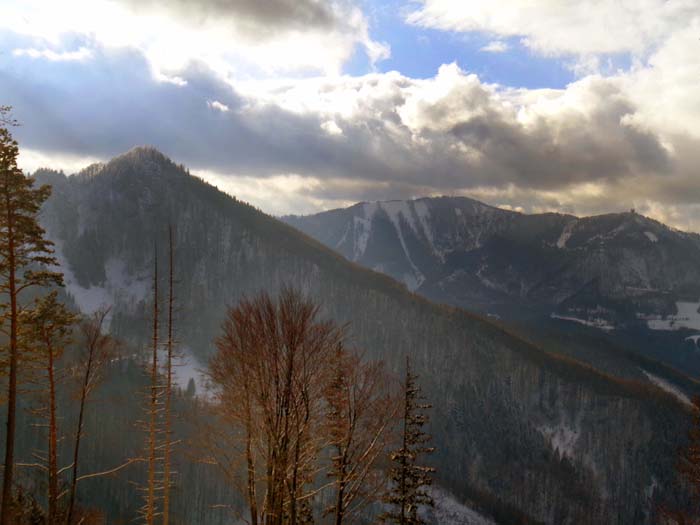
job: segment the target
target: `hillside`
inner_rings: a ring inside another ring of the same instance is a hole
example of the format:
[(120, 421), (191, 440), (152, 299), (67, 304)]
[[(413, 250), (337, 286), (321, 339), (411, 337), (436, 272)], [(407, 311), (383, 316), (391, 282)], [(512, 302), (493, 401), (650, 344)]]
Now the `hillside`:
[(373, 202), (307, 216), (289, 216), (282, 219), (344, 255), (349, 260), (404, 281), (408, 288), (434, 301), (459, 306), (527, 327), (581, 333), (576, 325), (598, 333), (599, 339), (632, 349), (644, 355), (698, 375), (700, 370), (697, 346), (700, 325), (700, 236), (674, 229), (632, 211), (580, 218), (561, 214), (525, 214), (499, 209), (464, 197), (440, 197), (401, 201)]
[[(676, 497), (672, 484), (676, 450), (684, 438), (689, 413), (682, 402), (650, 384), (616, 379), (566, 358), (557, 357), (478, 316), (456, 308), (435, 305), (390, 278), (356, 265), (299, 231), (209, 186), (153, 149), (138, 148), (103, 165), (96, 165), (72, 177), (44, 170), (35, 176), (55, 188), (41, 219), (56, 244), (67, 275), (67, 290), (82, 309), (89, 310), (104, 302), (113, 304), (112, 331), (136, 343), (147, 340), (150, 277), (155, 242), (162, 257), (167, 226), (175, 229), (179, 309), (179, 340), (204, 363), (227, 305), (261, 289), (274, 291), (291, 282), (322, 302), (324, 315), (351, 324), (351, 341), (398, 372), (405, 355), (411, 355), (433, 408), (432, 431), (438, 451), (434, 457), (440, 484), (459, 499), (475, 501), (502, 523), (511, 523), (520, 512), (534, 522), (565, 524), (598, 523), (652, 524), (652, 501)], [(516, 215), (467, 203), (485, 215), (480, 243), (485, 243), (487, 232), (513, 222)], [(550, 216), (553, 250), (558, 250), (554, 231), (568, 218)], [(366, 252), (382, 244), (377, 236), (366, 239)], [(571, 249), (583, 242), (574, 231), (566, 243)], [(517, 230), (522, 235), (541, 226)]]

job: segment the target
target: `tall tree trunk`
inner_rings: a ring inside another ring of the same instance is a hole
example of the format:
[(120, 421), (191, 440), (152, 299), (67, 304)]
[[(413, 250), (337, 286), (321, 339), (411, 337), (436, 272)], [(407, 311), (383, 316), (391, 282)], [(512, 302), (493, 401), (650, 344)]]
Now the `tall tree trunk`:
[(246, 397), (246, 450), (247, 472), (247, 485), (249, 505), (251, 516), (251, 525), (258, 525), (258, 516), (255, 473), (255, 465), (252, 450), (252, 418), (250, 408), (250, 401)]
[(174, 273), (173, 264), (173, 239), (172, 226), (169, 229), (169, 270), (168, 323), (167, 346), (167, 364), (166, 379), (165, 402), (165, 426), (164, 461), (163, 500), (163, 525), (168, 525), (169, 521), (170, 507), (171, 448), (171, 408), (172, 386), (173, 335), (173, 308), (174, 304), (173, 285), (173, 277)]
[(57, 429), (56, 406), (56, 390), (54, 364), (54, 352), (50, 343), (47, 347), (48, 353), (48, 365), (47, 370), (49, 382), (49, 449), (48, 466), (49, 470), (48, 499), (48, 525), (57, 525), (58, 483), (57, 439), (58, 433)]
[(408, 453), (408, 424), (410, 413), (410, 401), (409, 397), (410, 381), (410, 362), (408, 357), (406, 357), (406, 380), (404, 388), (404, 403), (403, 428), (401, 466), (401, 473), (399, 487), (399, 492), (401, 496), (400, 517), (400, 525), (406, 525), (408, 516), (407, 515), (406, 502), (407, 498), (406, 473), (408, 467), (406, 454)]
[(14, 236), (14, 219), (10, 201), (8, 176), (5, 175), (5, 199), (7, 211), (8, 239), (9, 290), (10, 302), (10, 363), (8, 387), (8, 402), (6, 428), (6, 442), (3, 481), (2, 506), (0, 510), (0, 525), (13, 525), (14, 513), (12, 491), (14, 468), (14, 452), (16, 425), (16, 410), (18, 351), (18, 313), (16, 287), (15, 251)]
[(153, 525), (155, 514), (156, 488), (156, 439), (158, 388), (158, 358), (157, 354), (158, 348), (158, 274), (157, 251), (154, 256), (154, 294), (153, 317), (152, 356), (151, 381), (150, 403), (149, 410), (148, 465), (148, 475), (147, 496), (145, 517), (147, 525)]
[(346, 479), (346, 467), (345, 454), (341, 446), (337, 446), (338, 457), (342, 457), (338, 475), (339, 476), (336, 503), (336, 514), (335, 525), (342, 525), (345, 507), (344, 503)]
[(88, 354), (88, 362), (87, 362), (81, 390), (79, 405), (79, 411), (74, 445), (73, 456), (71, 484), (69, 496), (68, 510), (66, 520), (66, 525), (71, 525), (73, 518), (76, 495), (79, 457), (79, 453), (82, 435), (84, 418), (84, 414), (87, 396), (92, 369), (95, 349), (92, 344)]

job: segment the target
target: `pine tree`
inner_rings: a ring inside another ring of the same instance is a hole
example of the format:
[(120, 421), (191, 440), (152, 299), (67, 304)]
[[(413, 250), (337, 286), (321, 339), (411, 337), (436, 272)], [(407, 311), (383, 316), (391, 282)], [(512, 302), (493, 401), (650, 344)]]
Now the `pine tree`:
[(418, 376), (411, 371), (410, 361), (407, 356), (405, 381), (403, 387), (404, 398), (402, 424), (402, 446), (389, 456), (393, 464), (389, 474), (391, 489), (384, 502), (393, 508), (380, 517), (380, 521), (402, 525), (421, 525), (427, 523), (418, 515), (419, 508), (423, 506), (433, 507), (434, 502), (427, 488), (432, 484), (433, 468), (422, 464), (421, 457), (434, 451), (429, 445), (431, 437), (422, 430), (429, 418), (425, 413), (432, 405), (420, 403), (422, 399), (421, 390), (417, 383)]
[(691, 498), (690, 508), (686, 510), (681, 510), (661, 504), (658, 510), (658, 521), (663, 524), (694, 525), (700, 523), (700, 396), (695, 396), (692, 401), (694, 410), (691, 426), (688, 432), (688, 446), (679, 452), (679, 460), (677, 466), (677, 470), (689, 489)]
[(24, 347), (36, 354), (36, 358), (33, 364), (40, 372), (38, 380), (41, 386), (41, 406), (36, 412), (47, 420), (47, 451), (44, 470), (47, 474), (47, 523), (58, 524), (61, 513), (59, 509), (59, 472), (63, 470), (58, 467), (58, 446), (60, 435), (58, 422), (57, 391), (61, 377), (58, 367), (58, 362), (72, 339), (72, 328), (77, 319), (76, 315), (72, 313), (61, 303), (57, 300), (57, 292), (53, 291), (47, 296), (38, 300), (34, 309), (23, 312), (22, 321), (23, 328), (21, 339)]
[(692, 401), (694, 410), (691, 428), (688, 433), (689, 441), (688, 447), (681, 452), (678, 467), (679, 472), (689, 485), (694, 499), (694, 507), (700, 511), (700, 396), (695, 396)]
[[(52, 243), (45, 239), (45, 232), (38, 223), (37, 216), (42, 204), (50, 194), (50, 186), (34, 187), (34, 180), (23, 173), (17, 166), (19, 148), (8, 129), (0, 126), (0, 294), (7, 300), (0, 305), (2, 325), (0, 329), (7, 337), (6, 351), (8, 380), (7, 413), (2, 500), (0, 511), (0, 525), (10, 525), (14, 522), (13, 513), (12, 494), (14, 475), (14, 457), (16, 426), (16, 412), (20, 358), (20, 319), (22, 312), (31, 306), (23, 304), (22, 295), (27, 289), (63, 283), (61, 273), (46, 271), (45, 266), (56, 266), (57, 262), (53, 256)], [(1, 107), (0, 112), (0, 122), (3, 126), (9, 122), (9, 108)]]

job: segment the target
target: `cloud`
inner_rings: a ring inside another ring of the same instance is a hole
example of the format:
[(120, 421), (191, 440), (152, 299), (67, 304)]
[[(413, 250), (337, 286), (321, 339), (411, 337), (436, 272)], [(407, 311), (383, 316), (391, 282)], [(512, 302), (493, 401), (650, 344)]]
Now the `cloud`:
[(175, 77), (192, 62), (204, 63), (222, 78), (257, 78), (274, 75), (337, 74), (359, 47), (373, 64), (389, 56), (389, 46), (371, 39), (368, 20), (360, 8), (345, 0), (270, 0), (263, 2), (252, 0), (124, 0), (65, 0), (58, 2), (43, 0), (7, 0), (0, 18), (0, 28), (30, 37), (51, 53), (63, 53), (66, 38), (80, 38), (93, 45), (117, 49), (136, 48), (145, 55), (155, 76)]
[(494, 40), (483, 46), (480, 50), (484, 52), (495, 53), (503, 53), (509, 50), (509, 46), (506, 42), (499, 40)]
[(148, 12), (163, 10), (176, 14), (190, 23), (201, 23), (224, 19), (229, 23), (246, 25), (250, 28), (263, 29), (262, 33), (256, 33), (255, 38), (265, 38), (277, 31), (314, 28), (331, 29), (340, 23), (331, 3), (315, 0), (267, 0), (263, 2), (255, 0), (122, 0), (120, 1), (138, 12)]
[[(26, 167), (51, 164), (72, 171), (84, 160), (107, 159), (140, 144), (150, 144), (227, 190), (275, 214), (308, 212), (358, 201), (444, 194), (472, 195), (489, 203), (532, 211), (552, 210), (573, 213), (598, 213), (634, 207), (679, 227), (700, 230), (700, 186), (696, 169), (700, 162), (700, 96), (695, 86), (700, 74), (700, 53), (696, 53), (700, 22), (690, 19), (683, 28), (658, 38), (654, 48), (627, 70), (607, 75), (589, 74), (562, 89), (515, 89), (488, 83), (453, 64), (443, 65), (432, 78), (414, 79), (394, 71), (353, 77), (327, 73), (323, 66), (309, 79), (221, 74), (221, 50), (211, 41), (218, 54), (197, 56), (189, 49), (189, 58), (175, 69), (154, 69), (154, 50), (171, 42), (168, 37), (151, 44), (125, 45), (104, 34), (97, 40), (82, 31), (50, 41), (51, 36), (0, 32), (4, 48), (33, 50), (37, 53), (0, 54), (0, 102), (12, 104), (23, 126), (16, 130)], [(178, 28), (190, 8), (173, 3), (168, 9), (152, 2), (145, 7), (147, 21), (165, 19)], [(228, 12), (216, 11), (230, 5), (212, 1), (188, 27), (199, 39), (212, 19), (225, 20)], [(310, 40), (290, 53), (297, 54), (336, 22), (322, 18), (310, 24)], [(91, 50), (86, 60), (54, 60), (44, 50), (58, 54), (75, 52), (83, 48)], [(283, 38), (265, 43), (247, 42), (258, 51), (287, 43)], [(294, 22), (277, 32), (295, 34)], [(310, 55), (296, 63), (315, 60), (319, 55)], [(189, 43), (187, 31), (178, 45)], [(285, 21), (267, 20), (272, 27)], [(226, 69), (236, 61), (226, 57)], [(254, 12), (249, 19), (263, 20)]]
[(207, 105), (211, 108), (222, 112), (226, 112), (230, 111), (230, 109), (227, 105), (220, 102), (216, 100), (212, 101), (207, 101)]
[(407, 14), (407, 22), (420, 26), (450, 31), (465, 32), (478, 31), (505, 37), (522, 37), (523, 43), (535, 51), (548, 55), (581, 55), (631, 53), (639, 55), (653, 49), (664, 41), (670, 32), (686, 27), (700, 16), (696, 2), (689, 0), (640, 0), (632, 2), (621, 2), (617, 0), (582, 0), (574, 2), (503, 0), (496, 2), (484, 2), (477, 0), (465, 0), (458, 2), (450, 0), (422, 0), (422, 7)]
[(517, 188), (553, 194), (586, 184), (615, 185), (634, 177), (676, 180), (679, 162), (655, 134), (635, 122), (636, 108), (616, 81), (595, 76), (582, 80), (563, 90), (513, 91), (486, 84), (453, 64), (442, 67), (433, 79), (416, 80), (394, 73), (259, 84), (238, 92), (203, 65), (193, 65), (183, 73), (183, 83), (159, 82), (148, 74), (149, 64), (139, 51), (100, 50), (89, 65), (78, 62), (47, 62), (40, 66), (25, 57), (12, 57), (0, 67), (0, 99), (14, 105), (23, 126), (16, 131), (23, 147), (46, 154), (81, 155), (106, 159), (139, 144), (151, 144), (189, 166), (238, 181), (258, 178), (260, 187), (273, 184), (278, 187), (292, 175), (311, 182), (303, 190), (313, 201), (304, 206), (364, 198), (417, 196), (423, 194), (465, 192), (480, 188)]
[(18, 49), (13, 50), (13, 55), (18, 56), (26, 56), (37, 59), (41, 58), (52, 61), (77, 61), (86, 60), (92, 57), (92, 51), (84, 47), (82, 47), (75, 51), (69, 51), (59, 52), (49, 49), (43, 49), (41, 50), (32, 48)]

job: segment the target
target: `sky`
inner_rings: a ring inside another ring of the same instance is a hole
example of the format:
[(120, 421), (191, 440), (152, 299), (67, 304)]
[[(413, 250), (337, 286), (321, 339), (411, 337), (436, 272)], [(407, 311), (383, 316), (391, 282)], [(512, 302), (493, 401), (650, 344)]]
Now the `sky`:
[(106, 161), (138, 145), (151, 145), (224, 190), (272, 214), (304, 214), (370, 200), (401, 199), (435, 195), (466, 195), (497, 206), (528, 212), (555, 211), (586, 215), (634, 209), (683, 230), (700, 230), (700, 1), (684, 0), (214, 0), (0, 0), (0, 104), (10, 105), (21, 126), (13, 130), (21, 148), (20, 166), (29, 172), (44, 166), (74, 173), (93, 162)]

